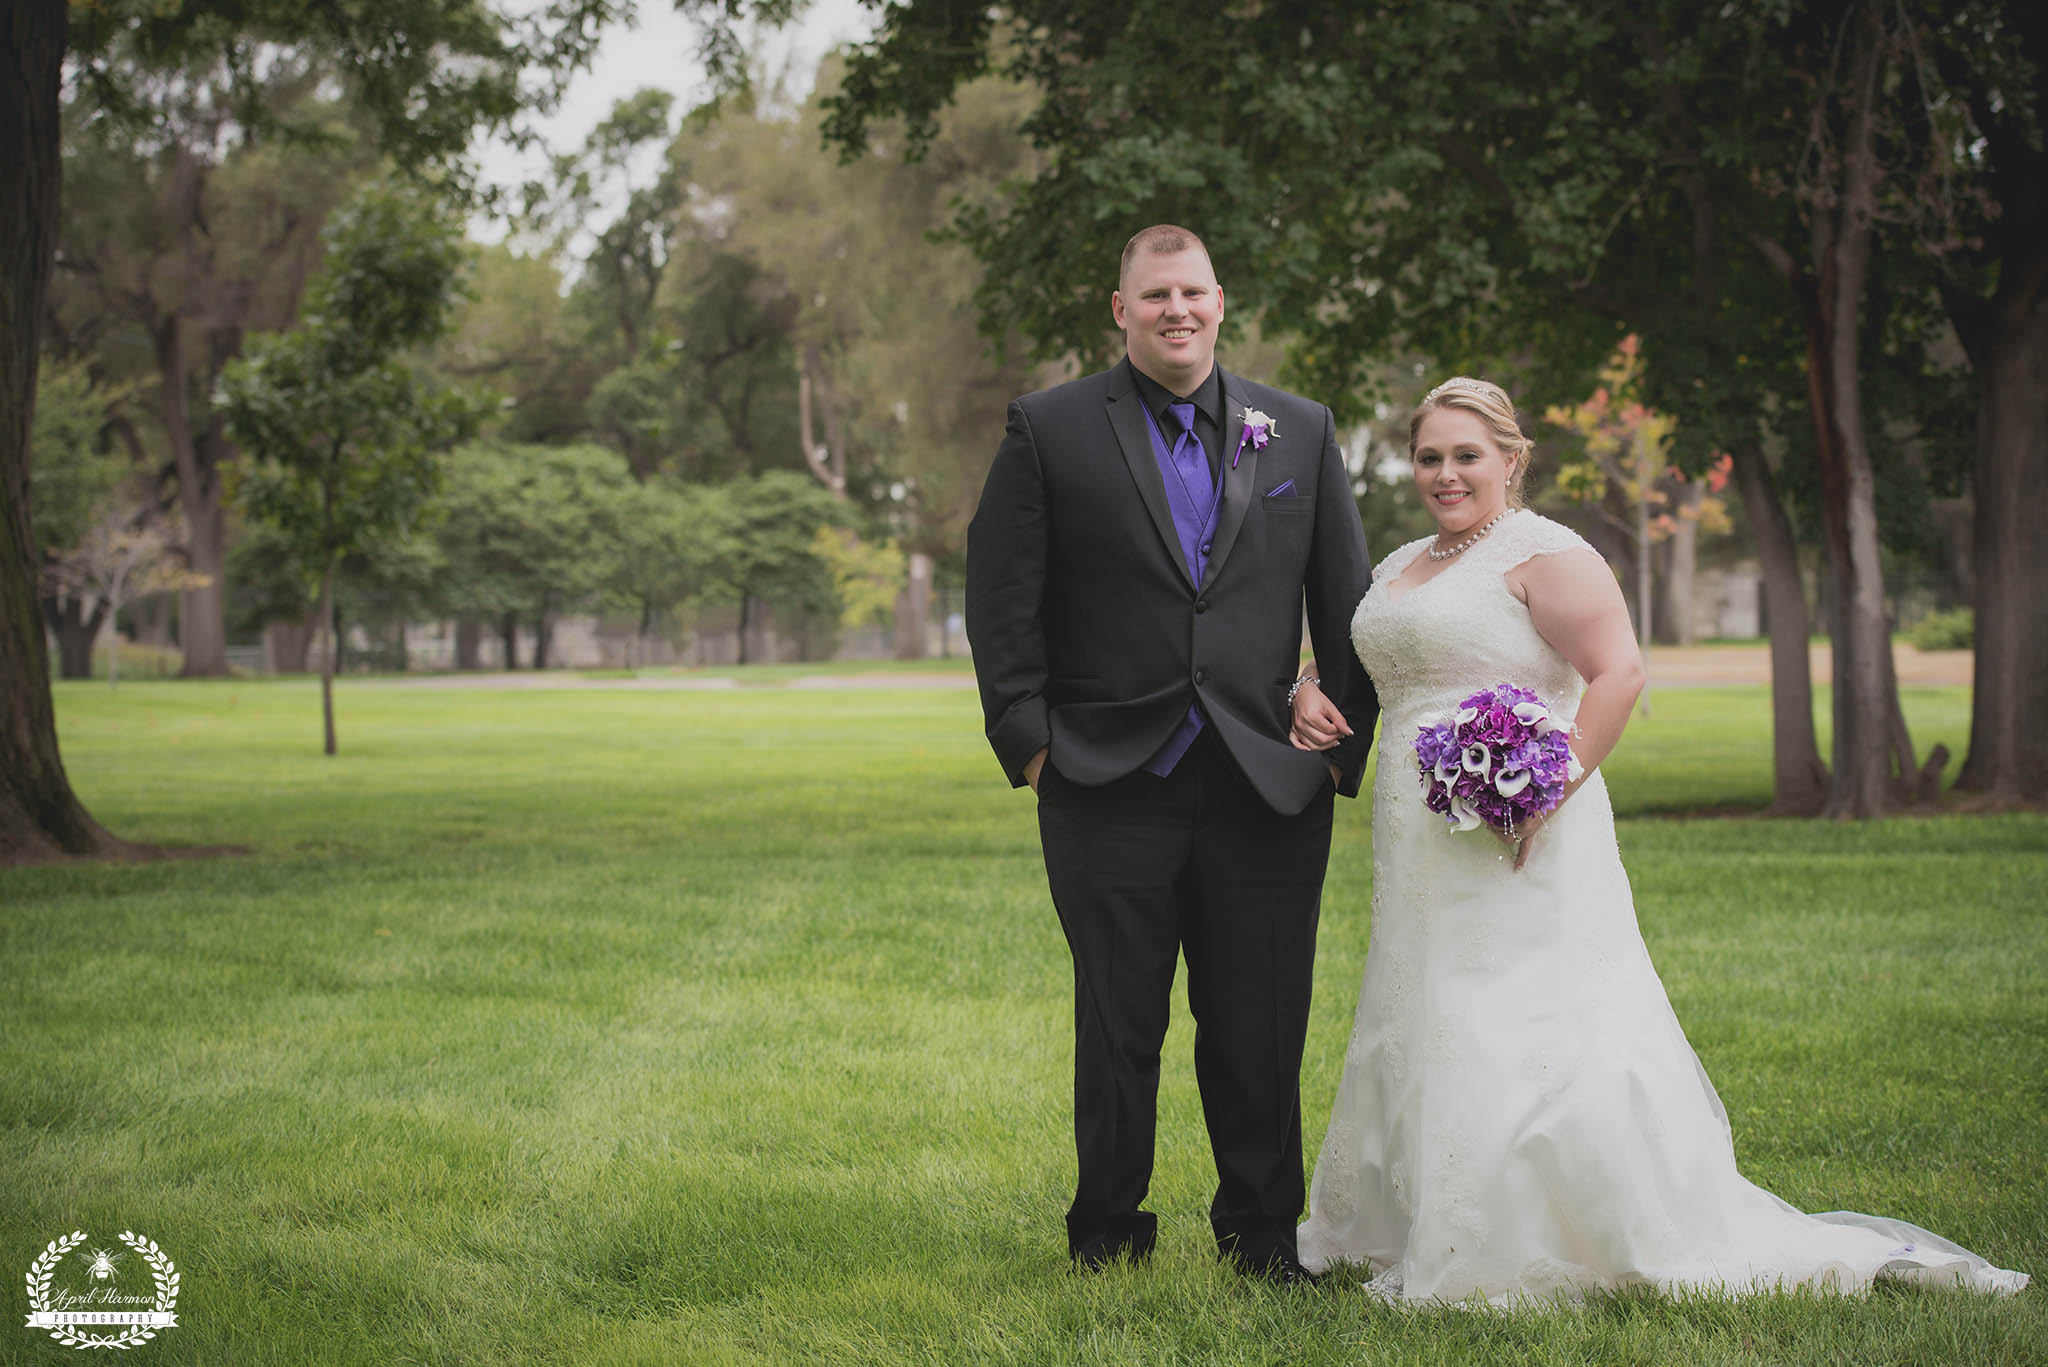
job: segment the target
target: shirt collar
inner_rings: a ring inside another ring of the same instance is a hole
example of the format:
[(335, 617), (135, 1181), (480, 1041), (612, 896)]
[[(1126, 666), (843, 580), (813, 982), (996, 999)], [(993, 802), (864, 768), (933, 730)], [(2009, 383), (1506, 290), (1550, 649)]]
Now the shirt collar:
[(1208, 375), (1192, 394), (1185, 396), (1176, 395), (1132, 364), (1130, 370), (1140, 396), (1148, 409), (1164, 424), (1167, 405), (1178, 402), (1193, 402), (1201, 414), (1206, 415), (1220, 432), (1222, 425), (1220, 415), (1222, 405), (1220, 366), (1212, 364)]

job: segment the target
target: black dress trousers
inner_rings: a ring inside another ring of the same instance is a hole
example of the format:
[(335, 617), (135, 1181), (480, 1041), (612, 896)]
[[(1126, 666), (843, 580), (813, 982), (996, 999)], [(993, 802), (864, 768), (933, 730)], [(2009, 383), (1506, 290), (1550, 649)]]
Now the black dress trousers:
[(1219, 1178), (1210, 1218), (1221, 1251), (1254, 1268), (1295, 1254), (1295, 1228), (1305, 1203), (1298, 1080), (1308, 1016), (1319, 904), (1331, 834), (1333, 789), (1324, 789), (1299, 815), (1281, 816), (1257, 796), (1208, 726), (1168, 777), (1139, 771), (1099, 787), (1083, 787), (1060, 774), (1055, 753), (1040, 774), (1038, 813), (1050, 891), (1072, 953), (1076, 988), (1075, 1126), (1079, 1168), (1076, 1196), (1067, 1217), (1070, 1254), (1087, 1261), (1150, 1250), (1156, 1218), (1142, 1209), (1153, 1167), (1157, 1087), (1177, 957), (1185, 955), (1196, 1034), (1195, 1071)]

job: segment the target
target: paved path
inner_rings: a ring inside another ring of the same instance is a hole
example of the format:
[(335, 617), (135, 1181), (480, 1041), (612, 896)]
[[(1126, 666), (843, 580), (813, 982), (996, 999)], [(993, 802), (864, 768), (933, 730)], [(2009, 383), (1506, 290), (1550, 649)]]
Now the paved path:
[[(898, 689), (960, 690), (974, 687), (971, 666), (963, 661), (959, 670), (943, 672), (864, 672), (804, 674), (772, 679), (745, 679), (712, 673), (588, 674), (562, 670), (393, 675), (347, 681), (350, 686), (480, 689), (666, 691), (732, 690), (740, 687), (801, 690)], [(1759, 644), (1653, 648), (1648, 659), (1653, 687), (1761, 685), (1769, 681), (1768, 648)], [(1911, 686), (1968, 686), (1972, 680), (1972, 654), (1967, 651), (1922, 652), (1901, 642), (1894, 647), (1895, 667), (1901, 684)], [(1826, 642), (1813, 644), (1809, 651), (1813, 680), (1817, 685), (1831, 680), (1832, 649)]]
[[(1770, 680), (1768, 646), (1747, 645), (1680, 647), (1653, 647), (1647, 660), (1653, 685), (1694, 686), (1765, 684)], [(1910, 686), (1971, 685), (1973, 657), (1970, 651), (1922, 652), (1905, 643), (1894, 642), (1894, 663), (1900, 684)], [(1809, 660), (1814, 684), (1828, 683), (1832, 677), (1832, 645), (1820, 641), (1809, 646)]]

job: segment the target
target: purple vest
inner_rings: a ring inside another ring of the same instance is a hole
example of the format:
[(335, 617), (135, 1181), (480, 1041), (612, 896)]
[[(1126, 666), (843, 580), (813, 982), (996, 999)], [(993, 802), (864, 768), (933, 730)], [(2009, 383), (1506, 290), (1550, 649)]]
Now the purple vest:
[[(1199, 586), (1203, 581), (1220, 509), (1220, 481), (1210, 470), (1207, 455), (1192, 430), (1192, 404), (1188, 404), (1190, 427), (1171, 450), (1150, 406), (1143, 404), (1154, 453), (1159, 467), (1177, 535), (1192, 581)], [(1172, 772), (1205, 723), (1197, 703), (1191, 706), (1176, 730), (1143, 767), (1161, 778)]]

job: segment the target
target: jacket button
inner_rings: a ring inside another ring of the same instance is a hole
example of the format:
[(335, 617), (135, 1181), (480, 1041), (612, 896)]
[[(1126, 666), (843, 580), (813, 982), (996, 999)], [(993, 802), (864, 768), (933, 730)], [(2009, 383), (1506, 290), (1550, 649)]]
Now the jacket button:
[(1194, 605), (1194, 611), (1199, 614), (1207, 611), (1209, 606), (1206, 599), (1197, 599)]
[(1205, 684), (1208, 676), (1206, 669), (1198, 668), (1193, 675), (1193, 680), (1196, 685), (1200, 685)]
[(1201, 543), (1200, 549), (1200, 553), (1205, 556), (1211, 553), (1212, 548), (1211, 543)]

